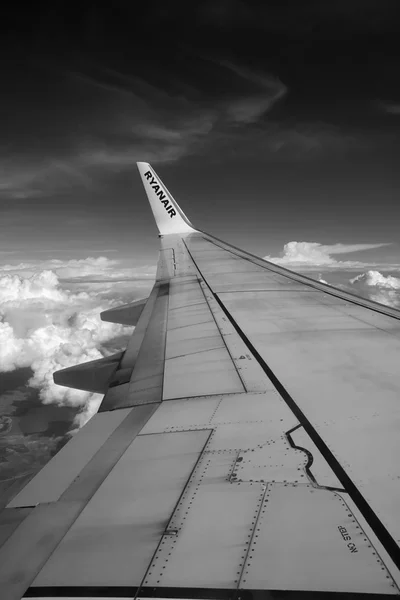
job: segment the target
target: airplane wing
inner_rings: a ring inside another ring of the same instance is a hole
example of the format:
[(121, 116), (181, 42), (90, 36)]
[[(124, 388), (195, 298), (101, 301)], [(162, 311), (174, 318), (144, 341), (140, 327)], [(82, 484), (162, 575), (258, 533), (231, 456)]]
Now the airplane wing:
[(148, 299), (102, 313), (102, 319), (137, 325), (125, 353), (55, 373), (55, 382), (105, 393), (100, 410), (23, 489), (4, 509), (0, 522), (0, 598), (148, 598), (260, 600), (264, 598), (336, 598), (386, 597), (399, 594), (400, 569), (400, 312), (318, 282), (251, 255), (195, 228), (149, 164), (137, 163), (160, 233), (160, 252), (156, 282)]

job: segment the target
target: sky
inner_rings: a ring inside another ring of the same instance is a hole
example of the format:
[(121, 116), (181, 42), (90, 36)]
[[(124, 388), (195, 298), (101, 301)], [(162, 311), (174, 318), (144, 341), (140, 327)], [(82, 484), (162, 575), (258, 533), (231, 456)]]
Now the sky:
[[(158, 250), (157, 232), (135, 163), (149, 161), (196, 227), (260, 256), (392, 306), (400, 307), (399, 168), (400, 82), (398, 76), (400, 42), (398, 0), (270, 1), (213, 0), (192, 2), (184, 8), (181, 2), (134, 3), (116, 0), (108, 7), (94, 1), (76, 4), (53, 0), (23, 8), (17, 1), (1, 18), (0, 202), (0, 335), (2, 341), (0, 423), (9, 436), (11, 419), (16, 418), (16, 443), (22, 444), (25, 433), (16, 416), (34, 410), (38, 430), (30, 434), (41, 449), (44, 433), (53, 449), (67, 431), (83, 424), (95, 411), (100, 398), (58, 388), (51, 382), (54, 369), (101, 357), (123, 348), (131, 330), (99, 322), (99, 311), (147, 295), (153, 283)], [(69, 413), (61, 419), (54, 417), (54, 405)], [(53, 423), (66, 422), (63, 432)]]

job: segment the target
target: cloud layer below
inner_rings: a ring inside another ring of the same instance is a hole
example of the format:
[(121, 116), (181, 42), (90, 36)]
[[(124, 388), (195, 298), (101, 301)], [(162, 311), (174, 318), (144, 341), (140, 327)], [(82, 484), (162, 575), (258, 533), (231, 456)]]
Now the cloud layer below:
[[(104, 256), (97, 257), (89, 257), (82, 259), (71, 259), (67, 260), (51, 259), (45, 260), (38, 262), (26, 262), (15, 264), (7, 264), (0, 266), (0, 274), (5, 274), (21, 276), (25, 278), (33, 277), (33, 282), (39, 271), (51, 271), (60, 279), (71, 279), (85, 281), (91, 280), (114, 281), (129, 279), (135, 280), (142, 279), (154, 279), (156, 268), (155, 266), (132, 267), (121, 267), (119, 261), (110, 259)], [(27, 286), (31, 288), (31, 283)]]
[[(113, 274), (126, 279), (129, 274), (131, 278), (128, 286), (130, 297), (126, 297), (126, 288), (122, 286), (124, 297), (118, 295), (122, 303), (134, 299), (131, 293), (145, 297), (151, 286), (154, 273), (147, 267), (136, 269), (121, 269), (117, 262), (104, 257), (61, 261), (55, 260), (43, 261), (40, 265), (29, 262), (0, 267), (0, 324), (1, 370), (5, 372), (28, 366), (34, 371), (29, 385), (38, 389), (42, 403), (80, 407), (77, 424), (81, 425), (96, 412), (102, 396), (54, 385), (53, 371), (84, 362), (101, 358), (119, 350), (120, 346), (114, 344), (113, 340), (120, 336), (129, 335), (133, 329), (114, 324), (102, 322), (99, 316), (100, 312), (116, 305), (118, 294)], [(332, 274), (335, 269), (344, 276), (346, 268), (351, 269), (364, 264), (348, 261), (337, 261), (333, 256), (379, 247), (383, 244), (342, 244), (324, 245), (314, 242), (290, 242), (285, 245), (282, 258), (265, 257), (269, 260), (301, 271), (321, 266)], [(392, 275), (385, 275), (377, 270), (366, 270), (339, 286), (386, 305), (400, 308), (400, 279)], [(135, 278), (146, 278), (145, 289), (135, 284)], [(318, 274), (318, 280), (329, 283), (329, 275)], [(93, 280), (100, 281), (100, 292)], [(104, 283), (108, 278), (110, 287)]]
[[(120, 348), (110, 349), (110, 342), (117, 337), (129, 334), (132, 328), (101, 321), (99, 313), (119, 303), (87, 287), (87, 291), (74, 292), (62, 285), (56, 271), (46, 269), (32, 273), (33, 266), (29, 265), (28, 269), (19, 273), (0, 271), (0, 323), (1, 371), (6, 372), (22, 367), (31, 367), (34, 373), (28, 385), (40, 389), (40, 397), (43, 402), (81, 407), (77, 423), (81, 425), (96, 412), (102, 396), (55, 385), (53, 381), (53, 371), (106, 356)], [(89, 277), (103, 275), (112, 261), (91, 258), (74, 261), (66, 261), (59, 267), (64, 276), (86, 273)], [(114, 290), (114, 298), (118, 295)]]

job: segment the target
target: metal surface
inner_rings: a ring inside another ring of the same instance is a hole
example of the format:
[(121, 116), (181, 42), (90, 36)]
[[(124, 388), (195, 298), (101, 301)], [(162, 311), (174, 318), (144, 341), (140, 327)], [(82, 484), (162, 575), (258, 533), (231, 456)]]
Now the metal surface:
[(387, 570), (341, 498), (333, 492), (317, 490), (310, 486), (296, 486), (276, 484), (268, 487), (243, 570), (239, 588), (256, 589), (273, 589), (348, 592), (361, 592), (397, 594), (398, 589)]
[[(206, 301), (202, 290), (197, 279), (171, 281), (168, 320), (168, 328), (166, 348), (166, 359), (172, 358), (203, 351), (226, 347), (216, 325)], [(187, 315), (193, 314), (193, 321), (197, 320), (199, 312), (207, 317), (208, 321), (195, 324), (185, 324)], [(178, 322), (179, 326), (175, 327)]]
[(112, 379), (114, 374), (117, 370), (119, 364), (123, 354), (121, 351), (113, 355), (56, 371), (52, 374), (55, 384), (68, 387), (92, 392), (105, 394)]
[[(170, 255), (170, 261), (172, 258), (172, 264), (173, 270), (170, 270), (170, 276), (182, 280), (185, 278), (189, 278), (192, 280), (197, 277), (197, 271), (190, 257), (189, 256), (181, 236), (172, 234), (167, 236), (161, 236), (160, 241), (161, 249), (173, 250), (172, 255)], [(157, 275), (157, 280), (161, 279)]]
[(0, 548), (11, 535), (20, 524), (29, 514), (33, 510), (33, 506), (24, 508), (3, 509), (0, 514)]
[[(154, 307), (156, 301), (158, 296), (159, 290), (159, 286), (154, 286), (144, 308), (126, 349), (122, 357), (119, 367), (114, 376), (115, 381), (119, 378), (119, 372), (129, 368), (131, 373), (136, 362)], [(119, 385), (109, 388), (99, 408), (99, 412), (111, 410), (124, 406), (124, 402), (127, 396), (129, 386), (126, 382)]]
[[(207, 270), (207, 280), (215, 292), (226, 292), (240, 290), (272, 290), (303, 289), (304, 285), (288, 280), (285, 282), (280, 281), (268, 276), (263, 270), (257, 271), (250, 271), (244, 268), (242, 272), (234, 272), (220, 273), (217, 275), (208, 275)], [(200, 269), (204, 265), (200, 261)]]
[(135, 326), (136, 325), (143, 310), (147, 302), (147, 298), (138, 300), (132, 303), (120, 306), (101, 312), (100, 315), (101, 320), (108, 322), (116, 323)]
[(160, 250), (158, 263), (156, 277), (157, 281), (167, 280), (175, 276), (174, 263), (174, 254), (173, 249), (169, 248)]
[(349, 495), (349, 494), (341, 492), (335, 492), (341, 498), (345, 505), (349, 509), (349, 513), (351, 513), (373, 548), (377, 555), (384, 562), (386, 567), (397, 586), (400, 590), (400, 573), (388, 553), (375, 534), (373, 530), (369, 525)]
[(67, 488), (115, 430), (128, 415), (130, 408), (125, 410), (96, 414), (41, 470), (8, 505), (9, 508), (13, 507), (34, 506), (40, 503), (57, 501)]
[(156, 412), (141, 431), (141, 434), (157, 433), (183, 429), (202, 428), (210, 427), (213, 417), (224, 396), (211, 396), (209, 397), (174, 400), (162, 403)]
[(162, 385), (164, 369), (166, 334), (166, 327), (168, 307), (168, 300), (169, 284), (162, 284), (159, 288), (158, 294), (150, 322), (145, 334), (131, 378), (126, 405), (141, 404), (151, 402), (157, 402), (161, 401), (162, 393)]
[(72, 583), (76, 586), (113, 586), (139, 585), (165, 528), (169, 518), (209, 436), (209, 431), (195, 431), (142, 436), (136, 438), (88, 504), (34, 581), (33, 586), (66, 586)]
[(282, 435), (286, 429), (291, 427), (297, 422), (292, 413), (275, 390), (270, 390), (263, 394), (249, 394), (241, 395), (223, 396), (211, 420), (211, 424), (217, 424), (241, 422), (258, 422), (262, 421), (265, 425), (265, 429), (268, 434), (275, 435), (277, 434)]
[[(399, 469), (400, 441), (398, 433), (400, 381), (398, 367), (400, 356), (400, 341), (397, 336), (339, 312), (344, 301), (337, 298), (329, 300), (329, 304), (318, 304), (319, 291), (308, 295), (292, 293), (261, 292), (249, 294), (222, 294), (222, 301), (266, 362), (291, 395), (335, 455), (346, 467), (349, 474), (373, 509), (396, 540), (400, 540), (400, 523), (398, 509), (400, 505), (400, 486)], [(294, 327), (287, 326), (288, 315), (293, 315), (289, 321)], [(280, 331), (273, 331), (273, 327), (281, 327)], [(285, 322), (285, 331), (280, 324)]]
[(148, 421), (157, 410), (157, 404), (138, 406), (130, 409), (126, 417), (82, 470), (76, 478), (61, 496), (61, 500), (87, 500), (93, 495), (127, 449), (135, 438), (141, 431)]
[(349, 302), (337, 308), (338, 310), (353, 317), (378, 328), (391, 333), (391, 335), (400, 336), (400, 319), (395, 319), (387, 315), (381, 314), (372, 310), (365, 310), (365, 308)]
[(204, 296), (203, 294), (197, 278), (186, 278), (183, 280), (179, 278), (170, 282), (169, 299), (169, 310), (171, 311), (178, 308), (204, 302)]
[[(189, 399), (171, 400), (162, 404), (142, 430), (140, 434), (155, 433), (174, 430), (212, 427), (215, 431), (212, 439), (209, 443), (209, 448), (225, 450), (235, 448), (235, 444), (240, 448), (255, 448), (258, 443), (257, 439), (259, 435), (262, 443), (266, 442), (272, 437), (285, 437), (285, 430), (291, 428), (296, 421), (286, 405), (275, 391), (271, 391), (265, 394), (248, 394), (244, 393), (219, 395)], [(252, 434), (253, 426), (256, 433), (256, 438)]]
[[(9, 600), (19, 600), (38, 572), (74, 522), (89, 500), (143, 426), (156, 409), (156, 404), (134, 408), (110, 436), (67, 489), (57, 502), (37, 505), (26, 517), (9, 537), (0, 549), (0, 589), (3, 597)], [(6, 509), (19, 511), (21, 509)]]
[(238, 481), (281, 482), (303, 483), (307, 481), (304, 471), (304, 467), (307, 462), (307, 457), (304, 452), (291, 448), (284, 436), (271, 436), (267, 440), (257, 444), (257, 448), (250, 448), (240, 451), (233, 474)]
[(229, 454), (207, 454), (191, 480), (180, 503), (175, 512), (168, 528), (178, 533), (164, 536), (144, 580), (144, 586), (160, 586), (236, 588), (249, 541), (249, 535), (264, 492), (262, 486), (249, 484), (233, 485), (228, 482), (226, 476), (235, 460), (235, 453)]
[(290, 437), (296, 447), (304, 448), (309, 454), (309, 460), (308, 469), (315, 481), (319, 486), (335, 488), (339, 489), (343, 487), (342, 485), (312, 440), (303, 427), (299, 426), (294, 431), (290, 433)]
[(127, 348), (121, 361), (120, 368), (124, 368), (133, 367), (135, 364), (148, 326), (150, 321), (159, 292), (159, 286), (155, 285), (153, 288), (139, 319), (132, 336), (129, 341)]
[(85, 503), (81, 501), (71, 502), (59, 501), (55, 503), (42, 504), (33, 509), (0, 549), (0, 583), (1, 597), (7, 600), (19, 600), (29, 585), (79, 514)]
[(228, 393), (244, 391), (244, 387), (239, 377), (237, 369), (228, 352), (201, 287), (197, 279), (187, 278), (183, 280), (172, 281), (170, 286), (171, 302), (169, 306), (168, 315), (166, 353), (163, 394), (164, 400), (213, 394)]
[(214, 394), (242, 392), (244, 388), (236, 369), (226, 348), (205, 351), (166, 360), (165, 365), (163, 399), (181, 398)]
[(209, 307), (213, 314), (216, 323), (231, 357), (239, 374), (246, 391), (251, 392), (264, 392), (274, 388), (274, 386), (252, 354), (249, 352), (247, 347), (221, 309), (213, 294), (205, 283), (200, 282)]
[(168, 330), (172, 330), (176, 328), (187, 327), (185, 326), (192, 325), (201, 324), (214, 321), (211, 313), (203, 297), (203, 301), (196, 304), (177, 308), (169, 313), (168, 318)]
[[(219, 424), (210, 442), (209, 446), (210, 450), (217, 451), (227, 450), (246, 451), (250, 451), (254, 454), (261, 448), (268, 446), (268, 442), (275, 441), (277, 436), (279, 436), (279, 423), (278, 419), (274, 425), (270, 426), (261, 420), (258, 421), (246, 419)], [(292, 464), (291, 458), (293, 451), (282, 454), (281, 463), (288, 463), (288, 466), (291, 470)], [(285, 471), (285, 464), (281, 464), (281, 472), (283, 478)], [(300, 461), (303, 462), (303, 457), (300, 457)], [(254, 460), (258, 462), (257, 456)], [(264, 459), (267, 460), (267, 454)], [(289, 456), (288, 460), (285, 459)]]
[(167, 333), (166, 359), (175, 358), (180, 356), (226, 347), (215, 323), (211, 322), (206, 324), (209, 327), (204, 327), (201, 325), (197, 325), (180, 328), (171, 331)]

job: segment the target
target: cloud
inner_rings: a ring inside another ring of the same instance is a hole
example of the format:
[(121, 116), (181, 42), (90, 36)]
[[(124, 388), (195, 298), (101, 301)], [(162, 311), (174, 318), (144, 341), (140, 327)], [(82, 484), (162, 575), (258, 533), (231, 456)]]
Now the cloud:
[(106, 173), (124, 171), (135, 166), (137, 161), (144, 161), (159, 164), (173, 162), (194, 151), (197, 143), (212, 129), (215, 118), (206, 110), (196, 118), (182, 118), (166, 128), (159, 119), (144, 116), (126, 117), (124, 126), (116, 125), (116, 133), (105, 132), (84, 140), (77, 139), (75, 147), (60, 155), (57, 160), (44, 156), (40, 159), (24, 156), (9, 160), (7, 165), (3, 165), (0, 186), (0, 196), (16, 199), (32, 199), (46, 195), (51, 195), (76, 188), (94, 190)]
[[(131, 332), (132, 328), (101, 321), (99, 312), (116, 305), (115, 301), (107, 300), (96, 292), (87, 291), (75, 293), (63, 288), (56, 273), (50, 270), (44, 270), (30, 275), (6, 274), (0, 275), (0, 343), (1, 351), (0, 370), (5, 372), (29, 366), (34, 370), (29, 385), (40, 389), (40, 398), (45, 403), (53, 403), (80, 407), (81, 411), (77, 419), (78, 424), (83, 424), (97, 409), (102, 395), (56, 386), (52, 377), (55, 370), (75, 365), (79, 363), (97, 359), (110, 354), (106, 348), (107, 342), (117, 337)], [(80, 261), (69, 261), (74, 263), (74, 268), (80, 268)], [(91, 263), (100, 269), (100, 262)]]
[(11, 264), (0, 265), (0, 274), (14, 274), (26, 277), (36, 277), (38, 272), (47, 271), (53, 272), (59, 279), (63, 279), (86, 282), (98, 281), (113, 281), (147, 279), (154, 279), (156, 267), (146, 265), (142, 267), (122, 267), (120, 261), (103, 256), (97, 257), (89, 257), (82, 259), (69, 259), (65, 260), (53, 259), (49, 259), (40, 261), (19, 263), (15, 265)]
[(85, 169), (80, 157), (73, 154), (65, 154), (56, 159), (49, 157), (16, 156), (3, 161), (1, 167), (0, 196), (17, 199), (28, 199), (51, 193), (55, 190), (59, 191), (68, 190), (72, 187), (78, 186), (87, 189), (92, 189), (94, 185), (93, 179)]
[[(17, 479), (35, 473), (49, 461), (63, 443), (63, 438), (60, 436), (54, 436), (50, 437), (38, 435), (31, 435), (27, 436), (20, 433), (10, 433), (0, 437), (0, 455), (5, 458), (0, 464), (0, 482), (4, 482), (12, 480), (15, 483)], [(4, 486), (2, 490), (8, 490)]]
[(359, 275), (350, 280), (350, 284), (360, 284), (368, 286), (375, 286), (380, 288), (396, 290), (400, 290), (400, 279), (390, 275), (386, 276), (378, 271), (370, 270), (367, 272)]
[[(204, 102), (190, 102), (185, 97), (166, 92), (163, 86), (153, 86), (136, 77), (128, 77), (108, 69), (102, 69), (93, 64), (82, 65), (82, 74), (65, 71), (64, 76), (42, 81), (40, 76), (34, 91), (38, 94), (38, 98), (33, 97), (28, 116), (26, 111), (20, 111), (14, 134), (9, 140), (3, 140), (4, 151), (0, 153), (0, 194), (6, 198), (22, 199), (35, 198), (42, 195), (51, 195), (75, 188), (95, 189), (106, 173), (134, 167), (136, 161), (142, 160), (157, 163), (176, 161), (191, 150), (200, 137), (208, 134), (218, 115)], [(16, 145), (15, 140), (24, 135), (24, 130), (30, 134), (25, 136), (23, 144)], [(44, 114), (46, 108), (51, 108), (51, 118), (48, 122)], [(40, 86), (45, 86), (46, 92), (45, 97)], [(19, 89), (17, 101), (22, 97)], [(7, 116), (3, 114), (0, 119), (6, 120)], [(40, 146), (37, 140), (40, 134)]]
[[(290, 92), (285, 83), (271, 73), (231, 61), (193, 55), (188, 51), (183, 60), (201, 61), (202, 74), (192, 86), (183, 75), (151, 72), (158, 84), (108, 68), (101, 67), (93, 61), (81, 61), (79, 69), (70, 68), (50, 81), (38, 78), (30, 110), (19, 107), (17, 123), (11, 138), (4, 141), (4, 150), (0, 154), (0, 196), (17, 200), (32, 199), (85, 189), (94, 192), (102, 187), (106, 178), (134, 167), (136, 161), (147, 161), (155, 164), (176, 162), (189, 155), (206, 155), (216, 161), (233, 154), (243, 157), (263, 156), (264, 161), (279, 154), (286, 160), (310, 160), (330, 152), (361, 150), (388, 144), (396, 135), (385, 133), (345, 132), (339, 127), (322, 122), (277, 122), (264, 117)], [(18, 90), (15, 101), (33, 94), (32, 90)], [(215, 87), (215, 81), (220, 79), (223, 95)], [(3, 113), (0, 117), (6, 123), (10, 117)], [(25, 143), (15, 144), (20, 137)]]
[[(64, 71), (65, 78), (38, 82), (46, 86), (46, 100), (42, 95), (30, 110), (30, 119), (25, 113), (20, 115), (17, 130), (10, 142), (4, 141), (7, 152), (0, 153), (0, 195), (18, 200), (56, 194), (77, 188), (96, 189), (105, 174), (127, 170), (140, 160), (157, 164), (177, 161), (183, 157), (198, 152), (203, 153), (212, 150), (214, 135), (234, 127), (245, 126), (258, 120), (287, 92), (287, 88), (278, 78), (227, 61), (223, 63), (209, 60), (207, 64), (207, 76), (213, 78), (231, 74), (226, 84), (226, 97), (222, 100), (216, 95), (210, 98), (207, 82), (198, 83), (192, 88), (180, 77), (170, 77), (168, 86), (151, 84), (141, 78), (127, 75), (112, 69), (100, 67), (92, 61), (81, 65), (81, 73), (76, 70)], [(52, 127), (45, 120), (45, 109), (48, 101), (51, 107)], [(15, 146), (15, 140), (29, 130), (30, 135), (25, 137), (23, 145)], [(34, 136), (36, 123), (43, 125)], [(36, 139), (40, 132), (41, 139), (40, 150)]]
[(271, 109), (276, 102), (287, 94), (287, 87), (276, 77), (254, 71), (244, 67), (236, 65), (228, 61), (221, 61), (220, 64), (233, 72), (245, 81), (253, 83), (262, 90), (251, 94), (247, 94), (243, 97), (236, 99), (230, 101), (227, 107), (228, 118), (237, 123), (252, 123), (256, 121), (265, 113)]
[(226, 161), (227, 157), (239, 156), (243, 159), (262, 158), (263, 162), (276, 161), (277, 156), (287, 162), (301, 162), (314, 161), (328, 157), (341, 156), (345, 153), (364, 152), (372, 149), (383, 148), (396, 141), (396, 134), (385, 132), (365, 132), (345, 130), (341, 127), (325, 123), (321, 121), (313, 122), (306, 121), (299, 123), (261, 119), (259, 123), (251, 126), (239, 126), (236, 122), (234, 127), (215, 128), (206, 147), (201, 148), (215, 161)]
[(379, 102), (379, 107), (385, 112), (389, 114), (395, 115), (399, 115), (400, 113), (400, 104), (396, 103), (391, 103)]
[(322, 284), (331, 285), (324, 279), (323, 279), (321, 274), (318, 274), (318, 278), (317, 278), (319, 282), (324, 283)]
[(351, 268), (359, 266), (364, 266), (364, 263), (353, 261), (338, 261), (330, 255), (337, 254), (344, 254), (366, 250), (377, 248), (388, 245), (387, 243), (369, 244), (345, 244), (339, 243), (331, 245), (325, 245), (315, 242), (303, 242), (291, 241), (284, 245), (283, 256), (279, 257), (275, 257), (265, 256), (264, 259), (283, 266), (312, 267), (317, 266)]
[(380, 272), (375, 270), (370, 270), (351, 279), (350, 279), (349, 283), (352, 289), (374, 301), (395, 308), (400, 308), (400, 278), (395, 277), (390, 275), (386, 276)]

